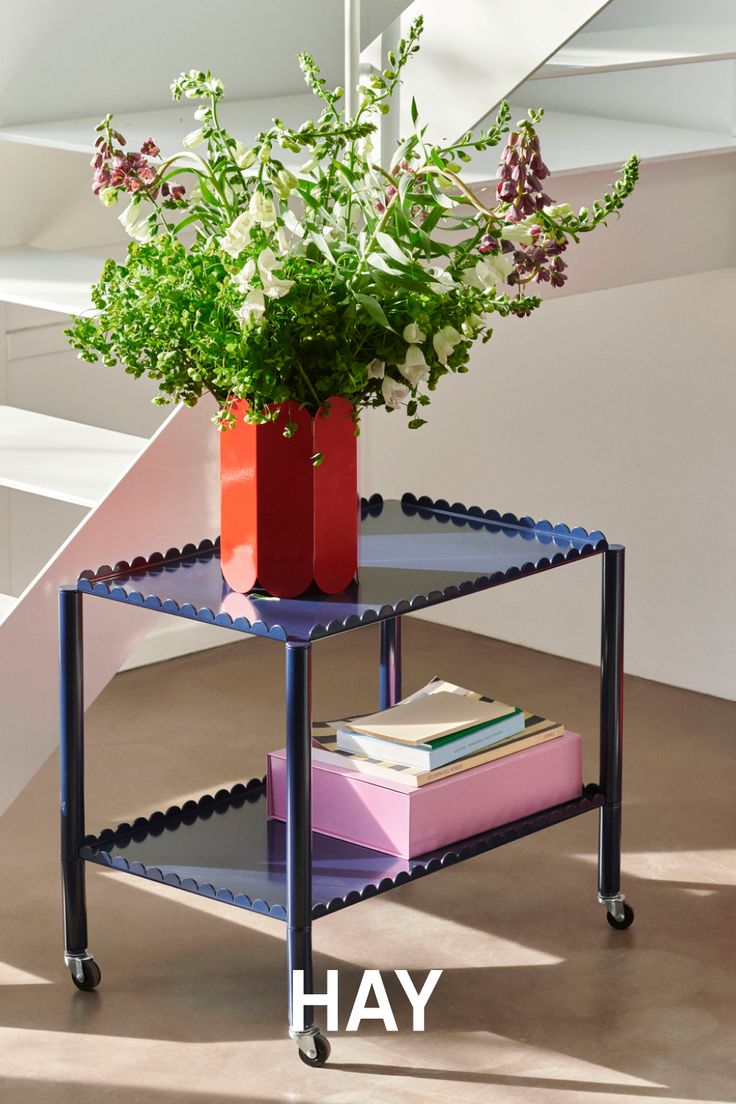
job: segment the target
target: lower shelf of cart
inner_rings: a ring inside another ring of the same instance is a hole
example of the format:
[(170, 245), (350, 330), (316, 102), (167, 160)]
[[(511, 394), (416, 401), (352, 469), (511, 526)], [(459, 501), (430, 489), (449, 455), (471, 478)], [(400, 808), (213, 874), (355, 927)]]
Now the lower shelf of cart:
[[(81, 858), (280, 919), (286, 920), (286, 841), (285, 824), (267, 816), (266, 781), (254, 780), (246, 786), (240, 785), (169, 809), (84, 839)], [(313, 919), (369, 898), (600, 806), (604, 799), (595, 786), (588, 786), (578, 799), (412, 859), (404, 859), (318, 833), (313, 833)]]

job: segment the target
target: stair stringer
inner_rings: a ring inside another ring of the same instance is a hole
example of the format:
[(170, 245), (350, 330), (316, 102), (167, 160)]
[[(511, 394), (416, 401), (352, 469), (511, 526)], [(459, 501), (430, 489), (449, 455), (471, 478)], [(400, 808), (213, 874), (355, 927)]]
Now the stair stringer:
[[(527, 0), (523, 3), (509, 3), (505, 0), (470, 0), (449, 4), (444, 0), (415, 0), (400, 17), (401, 34), (406, 34), (410, 23), (419, 13), (425, 18), (420, 52), (407, 67), (400, 95), (399, 130), (403, 136), (411, 132), (410, 106), (413, 95), (421, 111), (421, 125), (426, 124), (430, 140), (454, 140), (481, 120), (608, 4), (611, 0), (566, 0), (554, 3), (549, 0)], [(387, 40), (394, 34), (395, 24), (386, 34), (384, 43), (379, 38), (363, 51), (363, 59), (379, 64), (379, 55), (396, 44)]]
[[(0, 814), (17, 796), (56, 747), (58, 739), (57, 587), (74, 582), (81, 570), (108, 564), (216, 536), (219, 531), (218, 466), (218, 434), (209, 421), (215, 404), (203, 399), (196, 409), (176, 408), (101, 502), (87, 516), (29, 586), (0, 626), (0, 753), (4, 767), (0, 775)], [(84, 599), (85, 705), (91, 704), (161, 615), (113, 603)]]

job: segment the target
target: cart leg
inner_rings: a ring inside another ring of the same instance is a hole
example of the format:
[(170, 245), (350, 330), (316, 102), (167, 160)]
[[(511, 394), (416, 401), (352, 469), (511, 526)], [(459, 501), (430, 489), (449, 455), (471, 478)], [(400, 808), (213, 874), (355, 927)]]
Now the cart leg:
[(94, 989), (100, 980), (100, 970), (87, 949), (87, 920), (84, 863), (79, 854), (84, 834), (84, 721), (82, 594), (71, 586), (60, 589), (59, 606), (60, 654), (60, 777), (61, 857), (64, 927), (65, 961), (75, 985), (82, 990)]
[(622, 546), (611, 546), (603, 555), (603, 571), (600, 718), (600, 786), (605, 798), (600, 814), (598, 881), (598, 901), (606, 907), (608, 921), (614, 928), (626, 928), (633, 922), (634, 914), (620, 890), (621, 843), (622, 754), (623, 652), (624, 628), (624, 578), (625, 552)]
[(287, 955), (289, 1034), (297, 1043), (300, 1058), (308, 1065), (322, 1066), (329, 1055), (329, 1044), (313, 1023), (313, 1008), (305, 1008), (304, 1023), (297, 1028), (294, 1023), (293, 992), (293, 971), (302, 970), (304, 979), (303, 993), (313, 993), (313, 976), (311, 930), (312, 891), (311, 763), (311, 645), (287, 643), (286, 648), (286, 676), (287, 840)]
[(386, 709), (394, 705), (401, 697), (402, 666), (401, 657), (401, 615), (380, 622), (380, 682), (379, 686), (380, 702), (380, 709)]

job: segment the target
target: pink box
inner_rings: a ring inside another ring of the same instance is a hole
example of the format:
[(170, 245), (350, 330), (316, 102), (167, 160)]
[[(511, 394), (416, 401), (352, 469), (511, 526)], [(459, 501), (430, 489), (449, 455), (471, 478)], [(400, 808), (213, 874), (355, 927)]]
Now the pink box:
[[(312, 824), (315, 831), (403, 858), (411, 858), (579, 797), (582, 790), (582, 759), (581, 738), (577, 733), (567, 732), (561, 737), (418, 788), (367, 776), (337, 765), (313, 761)], [(286, 756), (283, 749), (268, 754), (268, 815), (286, 820)]]

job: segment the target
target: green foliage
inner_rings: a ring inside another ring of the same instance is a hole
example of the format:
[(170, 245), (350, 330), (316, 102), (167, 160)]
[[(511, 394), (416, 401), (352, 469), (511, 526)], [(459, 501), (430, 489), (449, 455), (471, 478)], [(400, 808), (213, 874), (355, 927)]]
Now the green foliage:
[[(186, 150), (164, 161), (153, 141), (143, 145), (140, 155), (123, 154), (110, 115), (100, 124), (95, 189), (108, 205), (127, 192), (131, 203), (120, 219), (133, 238), (124, 265), (108, 261), (92, 294), (96, 313), (74, 319), (67, 335), (81, 357), (156, 380), (160, 402), (195, 403), (206, 390), (218, 401), (218, 423), (228, 425), (233, 400), (248, 400), (251, 420), (268, 419), (272, 405), (291, 398), (313, 412), (334, 395), (345, 396), (357, 409), (380, 406), (405, 411), (410, 429), (426, 424), (421, 414), (443, 375), (467, 371), (472, 343), (491, 337), (491, 316), (527, 315), (542, 302), (523, 289), (543, 269), (522, 252), (535, 234), (557, 244), (575, 241), (617, 212), (635, 185), (639, 163), (632, 157), (609, 194), (575, 216), (567, 205), (547, 205), (518, 224), (507, 201), (487, 207), (458, 176), (460, 165), (502, 141), (511, 121), (508, 105), (502, 104), (492, 126), (444, 146), (429, 142), (412, 100), (413, 132), (399, 144), (390, 166), (379, 166), (373, 158), (372, 137), (400, 82), (403, 68), (419, 48), (421, 16), (389, 56), (389, 66), (360, 86), (358, 113), (349, 119), (341, 112), (342, 88), (330, 89), (310, 54), (298, 58), (307, 83), (323, 106), (318, 118), (293, 129), (277, 119), (247, 147), (222, 128), (217, 114), (224, 87), (210, 72), (191, 70), (172, 83), (173, 98), (195, 100), (198, 129), (185, 139)], [(518, 127), (533, 142), (541, 113), (532, 112)], [(305, 156), (299, 171), (285, 165), (282, 151)], [(526, 267), (514, 269), (509, 253), (516, 249)], [(478, 249), (487, 239), (495, 243), (489, 257)], [(125, 175), (115, 169), (128, 156)]]

